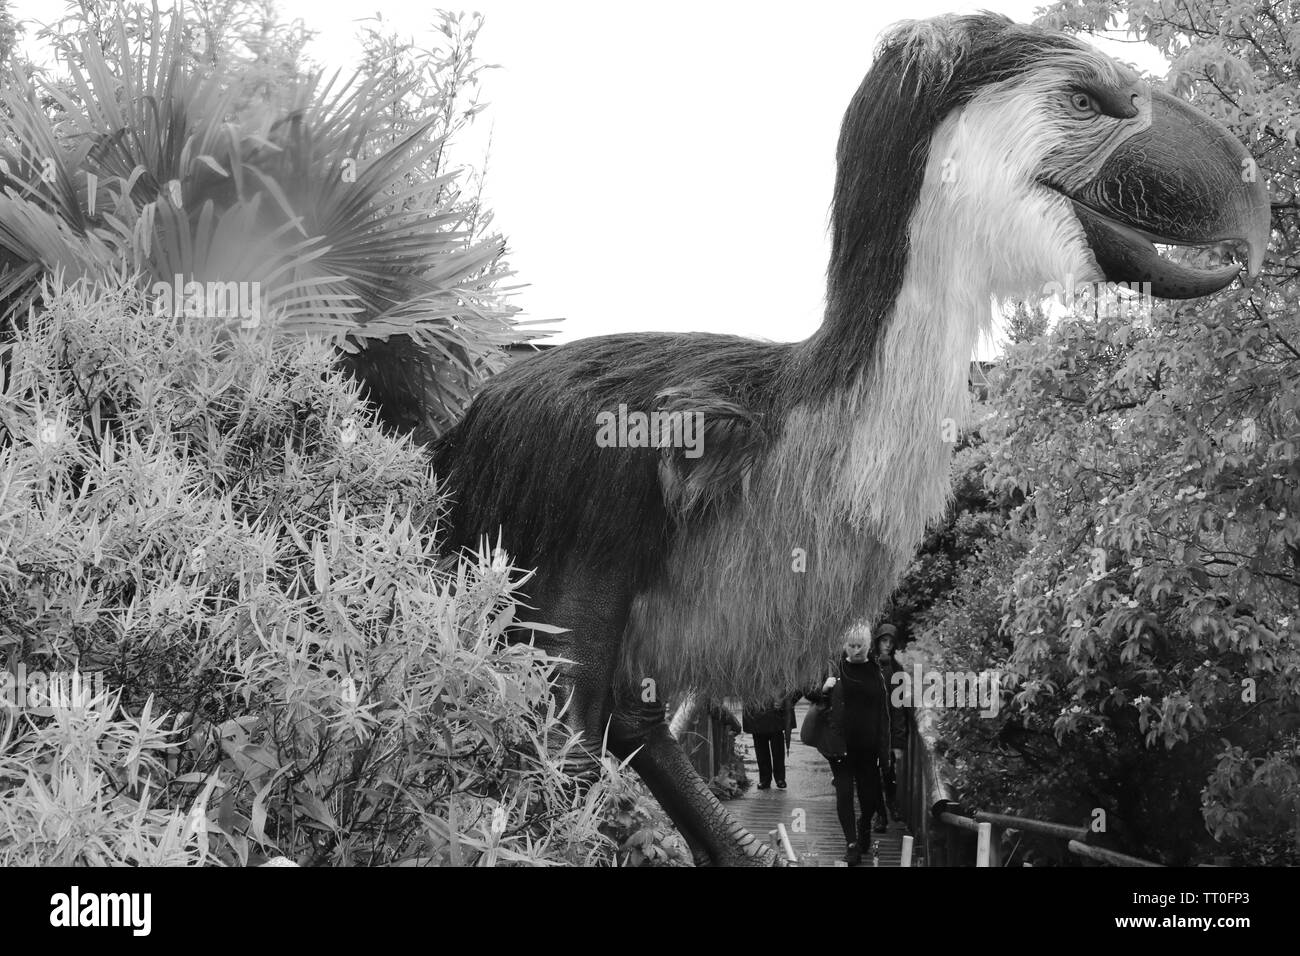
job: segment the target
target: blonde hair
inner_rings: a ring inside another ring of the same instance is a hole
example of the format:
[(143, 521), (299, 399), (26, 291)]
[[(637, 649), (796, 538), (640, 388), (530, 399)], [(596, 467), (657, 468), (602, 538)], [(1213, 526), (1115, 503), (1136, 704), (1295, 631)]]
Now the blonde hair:
[(868, 621), (859, 621), (849, 627), (844, 634), (843, 643), (847, 644), (850, 639), (856, 637), (864, 637), (867, 644), (872, 645), (874, 637), (872, 626)]

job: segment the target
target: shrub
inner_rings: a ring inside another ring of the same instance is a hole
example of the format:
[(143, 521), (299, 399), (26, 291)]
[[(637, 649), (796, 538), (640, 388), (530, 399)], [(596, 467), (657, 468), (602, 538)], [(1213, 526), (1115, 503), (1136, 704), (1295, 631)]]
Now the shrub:
[(244, 864), (282, 853), (302, 864), (585, 864), (637, 860), (630, 846), (615, 856), (620, 814), (652, 816), (642, 791), (607, 762), (594, 785), (577, 782), (563, 770), (576, 741), (562, 729), (550, 694), (556, 661), (528, 643), (506, 642), (507, 628), (531, 626), (516, 619), (515, 590), (524, 579), (500, 551), (439, 560), (436, 537), (442, 496), (418, 446), (383, 432), (324, 342), (231, 330), (213, 322), (156, 317), (126, 276), (121, 283), (48, 283), (35, 310), (4, 346), (0, 406), (0, 656), (11, 670), (96, 673), (106, 689), (83, 706), (0, 707), (0, 864)]

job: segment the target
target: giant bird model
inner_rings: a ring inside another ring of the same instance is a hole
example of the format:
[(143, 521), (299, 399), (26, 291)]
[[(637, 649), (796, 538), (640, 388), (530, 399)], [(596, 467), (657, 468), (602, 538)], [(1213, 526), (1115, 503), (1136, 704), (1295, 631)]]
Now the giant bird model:
[[(535, 619), (567, 630), (537, 639), (570, 662), (561, 672), (569, 724), (596, 753), (604, 740), (639, 773), (685, 837), (699, 864), (768, 864), (771, 852), (734, 822), (690, 765), (666, 725), (663, 701), (669, 692), (767, 699), (814, 679), (851, 621), (875, 616), (949, 495), (950, 445), (944, 430), (966, 414), (968, 362), (980, 331), (991, 322), (991, 297), (1023, 297), (1072, 281), (1148, 282), (1155, 297), (1190, 298), (1224, 288), (1241, 266), (1199, 268), (1164, 257), (1154, 246), (1239, 242), (1249, 274), (1258, 273), (1269, 235), (1269, 200), (1244, 148), (1223, 127), (1077, 39), (983, 14), (904, 23), (888, 33), (845, 115), (839, 140), (825, 322), (807, 341), (786, 345), (717, 334), (622, 334), (583, 339), (522, 361), (487, 382), (458, 424), (433, 445), (433, 460), (454, 501), (448, 517), (450, 549), (499, 539), (518, 565), (538, 570), (524, 588)], [(703, 454), (672, 447), (604, 447), (597, 439), (602, 415), (620, 410), (703, 414)]]

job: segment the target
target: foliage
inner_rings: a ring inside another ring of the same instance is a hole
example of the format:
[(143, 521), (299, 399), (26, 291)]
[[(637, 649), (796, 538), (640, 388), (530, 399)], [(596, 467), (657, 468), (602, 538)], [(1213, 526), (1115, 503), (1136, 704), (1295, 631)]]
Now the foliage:
[(998, 497), (984, 486), (983, 477), (988, 452), (978, 429), (960, 436), (954, 459), (953, 497), (944, 521), (931, 527), (891, 599), (886, 617), (897, 628), (904, 643), (919, 635), (924, 613), (956, 586), (959, 573), (968, 564), (979, 559), (983, 544), (1000, 533), (1017, 495)]
[(22, 32), (21, 26), (15, 22), (9, 8), (8, 0), (0, 0), (0, 69), (7, 65), (12, 55), (18, 35)]
[(615, 766), (613, 759), (605, 757), (602, 783), (610, 790), (602, 831), (617, 847), (616, 860), (620, 865), (638, 867), (691, 866), (691, 856), (680, 834), (674, 829), (659, 805), (649, 794), (642, 783), (630, 774), (624, 774), (628, 761)]
[[(502, 345), (528, 336), (513, 329), (495, 288), (504, 275), (501, 239), (471, 242), (465, 212), (444, 203), (451, 173), (430, 178), (425, 172), (444, 141), (433, 132), (438, 115), (393, 119), (388, 109), (410, 93), (408, 78), (358, 75), (342, 85), (313, 76), (288, 85), (277, 104), (246, 115), (238, 113), (238, 89), (216, 72), (196, 69), (184, 45), (185, 25), (178, 17), (166, 25), (156, 9), (149, 15), (120, 13), (97, 33), (77, 38), (68, 65), (72, 94), (47, 80), (29, 82), (19, 68), (1, 93), (11, 147), (0, 205), (0, 287), (19, 312), (32, 300), (36, 279), (62, 267), (68, 279), (103, 274), (123, 262), (152, 286), (183, 281), (238, 283), (259, 289), (270, 323), (283, 333), (319, 332), (350, 354), (349, 367), (367, 383), (390, 423), (430, 438), (456, 418), (480, 377), (500, 366)], [(57, 122), (38, 93), (57, 104)], [(408, 389), (421, 395), (421, 401), (402, 400)]]
[(734, 752), (734, 734), (728, 734), (731, 746), (729, 759), (725, 759), (717, 772), (708, 782), (708, 786), (715, 796), (724, 801), (734, 799), (744, 795), (752, 783), (744, 767), (743, 759)]
[[(171, 16), (181, 27), (181, 42), (177, 52), (192, 70), (210, 75), (233, 91), (233, 99), (239, 112), (260, 103), (272, 103), (276, 98), (276, 91), (312, 72), (304, 51), (306, 45), (316, 34), (300, 20), (283, 22), (275, 0), (191, 0)], [(167, 19), (154, 16), (159, 4), (140, 0), (72, 0), (66, 3), (64, 14), (35, 33), (62, 62), (82, 63), (81, 48), (87, 38), (93, 38), (115, 74), (120, 75), (130, 69), (129, 51), (112, 41), (119, 21), (123, 21), (130, 39), (146, 47), (155, 41), (155, 25), (167, 32)], [(28, 71), (42, 73), (44, 81), (57, 86), (67, 97), (76, 97), (77, 87), (69, 78), (60, 77), (28, 64)]]
[(505, 641), (507, 627), (534, 627), (515, 618), (514, 592), (524, 578), (498, 553), (437, 562), (436, 524), (443, 502), (420, 448), (383, 432), (322, 341), (274, 339), (200, 320), (159, 317), (130, 282), (94, 288), (85, 282), (43, 292), (40, 305), (5, 348), (0, 413), (0, 657), (9, 670), (99, 673), (107, 692), (96, 700), (0, 709), (0, 863), (11, 864), (243, 864), (281, 853), (305, 865), (616, 863), (616, 839), (630, 860), (671, 858), (643, 793), (608, 766), (585, 784), (564, 771), (577, 743), (558, 721), (551, 693), (554, 662), (530, 644)]
[(1095, 838), (1137, 855), (1182, 864), (1225, 854), (1242, 863), (1296, 863), (1300, 792), (1300, 618), (1300, 522), (1295, 495), (1300, 427), (1300, 319), (1297, 312), (1296, 115), (1290, 96), (1300, 55), (1300, 12), (1294, 4), (1199, 1), (1188, 4), (1064, 0), (1047, 9), (1043, 23), (1096, 32), (1125, 23), (1172, 58), (1168, 86), (1217, 118), (1247, 143), (1275, 198), (1273, 242), (1263, 275), (1252, 287), (1236, 286), (1208, 299), (1128, 311), (1115, 305), (1070, 313), (1047, 330), (1026, 326), (1026, 340), (1005, 354), (981, 459), (962, 461), (960, 487), (982, 481), (989, 505), (976, 523), (976, 546), (957, 554), (955, 569), (917, 600), (920, 650), (957, 669), (1001, 668), (1008, 691), (995, 721), (960, 712), (944, 714), (964, 795), (973, 805), (1087, 825), (1103, 810), (1106, 829)]
[[(483, 15), (435, 11), (436, 38), (434, 47), (423, 48), (391, 31), (385, 31), (382, 16), (377, 14), (374, 25), (363, 26), (362, 37), (363, 52), (362, 71), (368, 75), (383, 74), (409, 87), (406, 95), (387, 106), (394, 130), (433, 115), (440, 140), (421, 171), (428, 178), (439, 178), (449, 171), (449, 154), (454, 141), (471, 126), (487, 106), (480, 100), (482, 75), (497, 66), (480, 61), (474, 49), (484, 24)], [(494, 216), (482, 203), (482, 190), (487, 171), (488, 156), (477, 169), (471, 168), (464, 180), (447, 180), (439, 203), (463, 211), (470, 235), (476, 239), (488, 236)], [(394, 133), (381, 133), (391, 141)]]
[(733, 767), (724, 766), (708, 780), (708, 786), (711, 792), (720, 800), (725, 801), (737, 798), (744, 795), (745, 787), (742, 781), (736, 777)]

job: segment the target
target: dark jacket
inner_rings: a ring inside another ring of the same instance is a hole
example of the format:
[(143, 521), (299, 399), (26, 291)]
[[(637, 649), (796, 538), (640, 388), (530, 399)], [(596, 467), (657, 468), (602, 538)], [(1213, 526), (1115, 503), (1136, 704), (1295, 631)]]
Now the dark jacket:
[[(842, 655), (831, 672), (837, 679), (836, 685), (827, 694), (819, 687), (804, 694), (814, 704), (829, 704), (829, 711), (824, 715), (823, 726), (818, 736), (818, 749), (826, 757), (843, 756), (847, 751), (844, 728), (844, 690), (845, 676), (843, 668), (847, 658)], [(906, 726), (900, 718), (895, 716), (895, 709), (889, 705), (889, 696), (892, 689), (874, 661), (869, 660), (874, 678), (880, 681), (880, 717), (875, 749), (878, 756), (882, 757), (888, 754), (892, 746), (903, 748), (906, 738)]]
[(796, 723), (793, 705), (800, 695), (795, 694), (783, 699), (773, 706), (765, 708), (746, 706), (743, 712), (743, 732), (763, 735), (786, 734), (796, 728)]
[(892, 718), (891, 729), (891, 747), (895, 749), (905, 749), (912, 718), (912, 707), (901, 704), (894, 705), (893, 700), (895, 691), (899, 685), (894, 682), (893, 675), (899, 673), (904, 673), (905, 669), (898, 661), (896, 655), (881, 670), (886, 683), (889, 688)]

